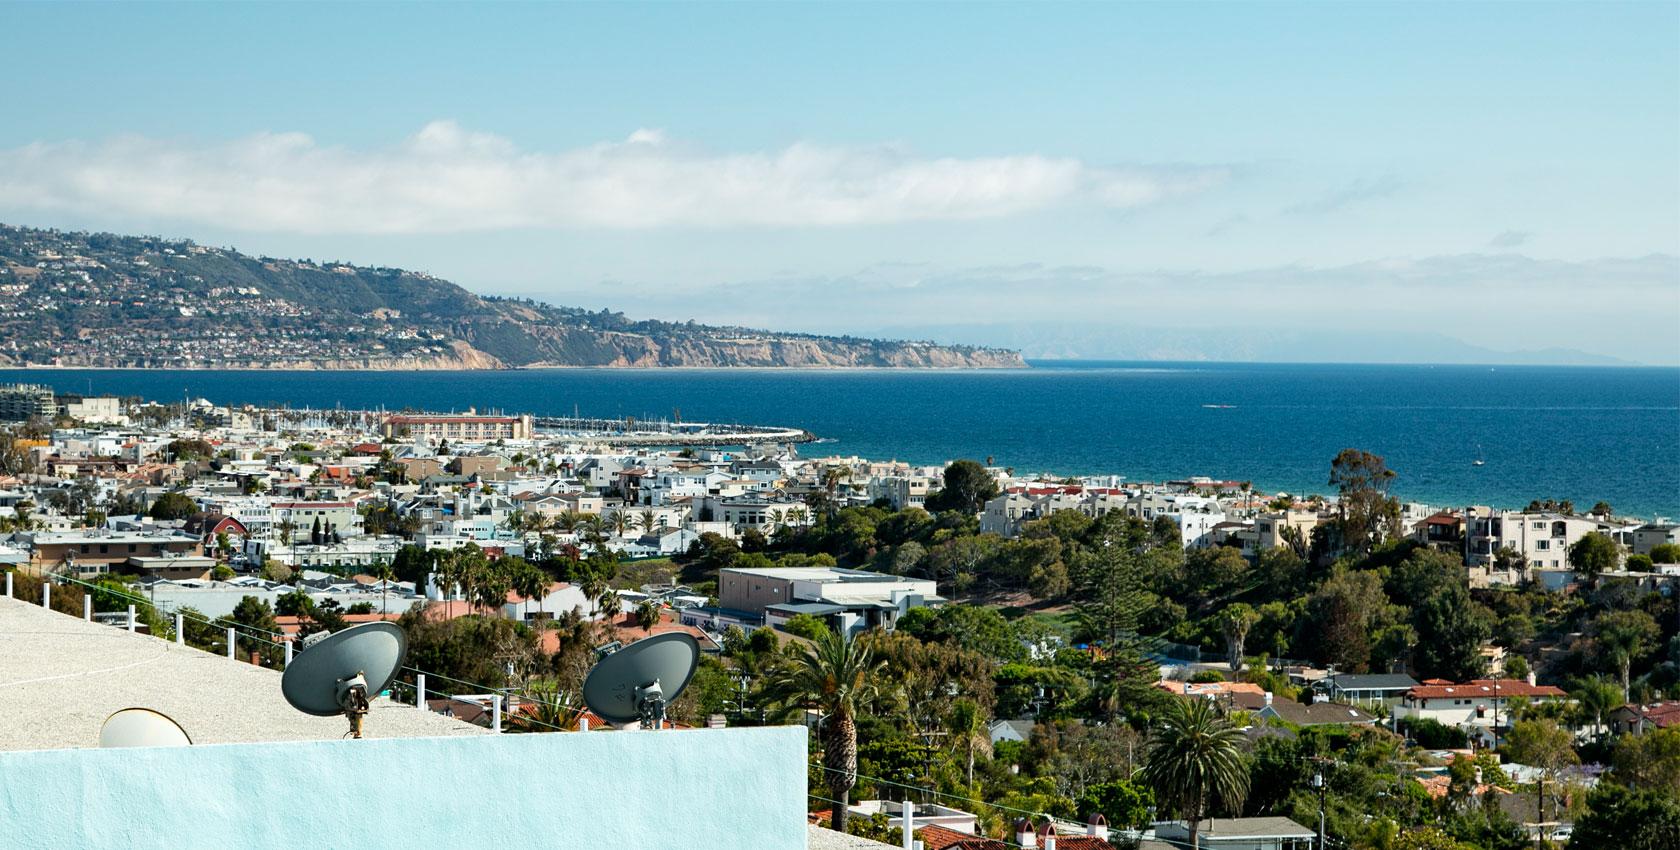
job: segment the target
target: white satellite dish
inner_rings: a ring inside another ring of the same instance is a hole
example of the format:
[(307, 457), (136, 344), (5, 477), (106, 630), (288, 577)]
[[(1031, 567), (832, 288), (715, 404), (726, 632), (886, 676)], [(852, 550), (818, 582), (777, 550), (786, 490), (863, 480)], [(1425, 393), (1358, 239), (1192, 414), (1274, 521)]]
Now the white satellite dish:
[(693, 637), (685, 633), (673, 632), (644, 639), (609, 654), (590, 671), (583, 688), (583, 697), (590, 710), (609, 722), (623, 726), (637, 723), (648, 728), (659, 729), (663, 723), (666, 705), (677, 698), (689, 683), (698, 665), (699, 645)]
[(134, 707), (116, 711), (103, 723), (100, 732), (100, 748), (191, 746), (191, 738), (178, 723), (165, 714), (148, 708)]
[(387, 621), (360, 625), (337, 632), (308, 646), (287, 665), (281, 682), (283, 695), (292, 706), (302, 712), (318, 716), (344, 715), (349, 717), (352, 737), (362, 738), (362, 723), (368, 710), (370, 695), (376, 695), (387, 689), (397, 673), (406, 654), (406, 636), (401, 627)]

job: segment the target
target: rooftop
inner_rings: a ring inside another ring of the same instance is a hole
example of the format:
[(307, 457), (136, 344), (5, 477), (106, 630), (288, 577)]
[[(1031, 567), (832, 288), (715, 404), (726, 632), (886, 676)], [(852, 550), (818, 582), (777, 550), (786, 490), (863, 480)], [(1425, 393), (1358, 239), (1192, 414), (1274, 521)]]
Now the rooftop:
[[(0, 751), (96, 747), (101, 724), (114, 711), (139, 705), (169, 714), (189, 733), (195, 744), (307, 740), (339, 740), (348, 729), (343, 718), (308, 716), (292, 708), (280, 694), (280, 673), (142, 634), (85, 621), (18, 600), (0, 597), (0, 714), (9, 720), (0, 726)], [(485, 734), (485, 730), (428, 712), (378, 698), (366, 723), (367, 737), (426, 737)]]

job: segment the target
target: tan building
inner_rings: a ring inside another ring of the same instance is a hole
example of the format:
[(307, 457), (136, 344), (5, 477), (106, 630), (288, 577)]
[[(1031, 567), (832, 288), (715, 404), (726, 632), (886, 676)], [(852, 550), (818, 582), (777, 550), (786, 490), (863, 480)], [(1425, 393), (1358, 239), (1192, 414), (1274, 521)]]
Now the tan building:
[(382, 432), (385, 437), (404, 440), (422, 439), (434, 441), (441, 440), (472, 442), (488, 442), (496, 440), (529, 440), (533, 432), (533, 419), (530, 414), (518, 416), (440, 415), (395, 415), (387, 418), (382, 425)]
[(203, 554), (198, 536), (178, 531), (112, 531), (83, 529), (69, 532), (36, 532), (20, 534), (20, 539), (31, 547), (30, 564), (43, 570), (65, 565), (82, 575), (110, 572), (119, 565), (127, 566), (131, 559), (195, 556)]

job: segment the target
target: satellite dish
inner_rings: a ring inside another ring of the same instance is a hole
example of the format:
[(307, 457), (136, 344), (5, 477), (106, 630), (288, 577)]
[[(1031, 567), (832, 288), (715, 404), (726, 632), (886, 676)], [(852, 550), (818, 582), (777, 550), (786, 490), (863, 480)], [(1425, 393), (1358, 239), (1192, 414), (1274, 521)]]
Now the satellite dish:
[(385, 691), (398, 671), (406, 654), (406, 637), (401, 627), (388, 621), (360, 625), (340, 631), (309, 645), (287, 665), (282, 680), (282, 692), (288, 702), (299, 711), (316, 716), (345, 715), (349, 717), (352, 737), (360, 738), (370, 695)]
[(687, 633), (673, 632), (643, 639), (608, 655), (591, 670), (584, 684), (583, 697), (590, 710), (609, 722), (624, 725), (638, 722), (647, 727), (657, 729), (662, 725), (666, 705), (677, 698), (687, 686), (697, 667), (699, 656), (699, 643)]
[(188, 746), (192, 744), (190, 737), (178, 723), (165, 714), (148, 708), (134, 707), (120, 710), (110, 715), (102, 725), (100, 732), (100, 748)]

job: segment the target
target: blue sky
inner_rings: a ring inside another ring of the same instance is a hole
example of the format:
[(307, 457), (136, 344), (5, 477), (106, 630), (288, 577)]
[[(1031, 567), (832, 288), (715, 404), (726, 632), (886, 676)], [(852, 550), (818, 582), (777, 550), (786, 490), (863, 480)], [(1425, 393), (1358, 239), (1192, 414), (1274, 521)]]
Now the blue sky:
[(915, 331), (989, 342), (987, 329), (1079, 323), (1216, 335), (1256, 326), (1308, 332), (1352, 308), (1404, 328), (1503, 351), (1566, 347), (1645, 363), (1680, 361), (1680, 4), (1431, 4), (751, 5), (82, 5), (0, 5), (0, 70), (10, 82), (0, 134), (0, 221), (171, 234), (258, 252), (420, 267), (480, 290), (645, 314), (821, 331)]

